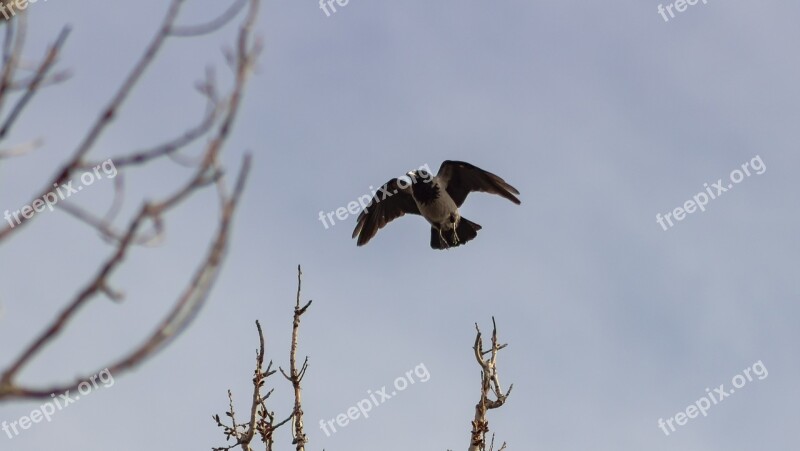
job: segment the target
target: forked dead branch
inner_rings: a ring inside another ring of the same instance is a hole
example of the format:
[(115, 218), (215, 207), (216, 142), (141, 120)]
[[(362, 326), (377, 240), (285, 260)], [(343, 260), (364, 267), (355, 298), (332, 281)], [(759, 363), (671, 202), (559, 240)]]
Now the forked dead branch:
[[(476, 339), (473, 348), (476, 360), (481, 367), (481, 397), (475, 408), (475, 415), (473, 421), (469, 451), (486, 451), (486, 435), (489, 431), (489, 423), (487, 417), (488, 410), (499, 408), (504, 405), (513, 388), (513, 384), (510, 385), (508, 391), (504, 394), (501, 387), (496, 363), (498, 351), (505, 348), (508, 344), (499, 344), (497, 338), (496, 320), (492, 317), (493, 327), (490, 350), (484, 351), (482, 336), (479, 328), (476, 322)], [(493, 451), (494, 443), (494, 437), (493, 437), (488, 451)], [(505, 441), (497, 451), (503, 451), (506, 447)], [(490, 398), (494, 393), (494, 399)]]

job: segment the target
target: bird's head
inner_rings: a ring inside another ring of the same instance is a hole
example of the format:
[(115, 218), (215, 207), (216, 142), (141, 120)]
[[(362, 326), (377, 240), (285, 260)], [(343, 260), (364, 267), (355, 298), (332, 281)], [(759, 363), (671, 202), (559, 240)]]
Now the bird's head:
[(431, 181), (433, 177), (431, 173), (427, 170), (423, 168), (418, 169), (410, 171), (405, 175), (411, 180), (409, 181), (413, 184), (421, 182), (427, 183)]

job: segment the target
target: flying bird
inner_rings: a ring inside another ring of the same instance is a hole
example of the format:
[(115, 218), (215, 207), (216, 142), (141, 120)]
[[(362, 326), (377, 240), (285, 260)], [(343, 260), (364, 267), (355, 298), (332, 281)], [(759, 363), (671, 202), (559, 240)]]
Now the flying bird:
[(475, 238), (481, 226), (461, 216), (459, 210), (470, 192), (483, 192), (499, 195), (516, 204), (522, 203), (515, 195), (520, 195), (519, 191), (498, 176), (466, 162), (448, 160), (442, 163), (436, 176), (423, 169), (411, 171), (402, 177), (392, 179), (382, 186), (358, 217), (352, 238), (358, 237), (357, 246), (363, 246), (382, 228), (391, 221), (406, 214), (422, 215), (431, 225), (430, 247), (434, 249), (446, 249), (464, 244)]

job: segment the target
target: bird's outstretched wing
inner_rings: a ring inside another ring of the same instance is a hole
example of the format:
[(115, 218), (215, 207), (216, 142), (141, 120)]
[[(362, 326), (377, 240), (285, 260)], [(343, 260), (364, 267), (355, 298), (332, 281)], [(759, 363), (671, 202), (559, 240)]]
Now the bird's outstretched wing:
[(375, 194), (370, 202), (358, 217), (356, 226), (351, 238), (358, 236), (357, 246), (364, 246), (378, 231), (391, 221), (402, 216), (407, 213), (412, 214), (421, 214), (411, 194), (405, 189), (401, 189), (398, 185), (398, 179), (394, 178), (388, 182)]
[(520, 194), (518, 190), (496, 175), (465, 162), (448, 160), (443, 162), (438, 171), (437, 178), (444, 187), (457, 206), (461, 206), (470, 192), (476, 191), (499, 195), (517, 204), (522, 203), (514, 194)]

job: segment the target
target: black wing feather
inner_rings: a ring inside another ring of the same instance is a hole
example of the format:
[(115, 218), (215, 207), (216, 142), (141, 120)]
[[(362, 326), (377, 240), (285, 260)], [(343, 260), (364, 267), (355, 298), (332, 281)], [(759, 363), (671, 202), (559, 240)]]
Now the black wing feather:
[(397, 183), (398, 179), (394, 178), (382, 186), (382, 190), (377, 192), (365, 209), (359, 214), (352, 238), (358, 237), (357, 245), (361, 247), (377, 234), (378, 230), (382, 228), (391, 221), (402, 216), (407, 213), (420, 215), (419, 210), (411, 194), (399, 188)]
[(446, 190), (457, 206), (461, 206), (469, 193), (474, 191), (500, 195), (516, 204), (522, 203), (515, 195), (520, 192), (500, 177), (466, 162), (446, 160), (440, 166), (437, 178), (446, 185)]

